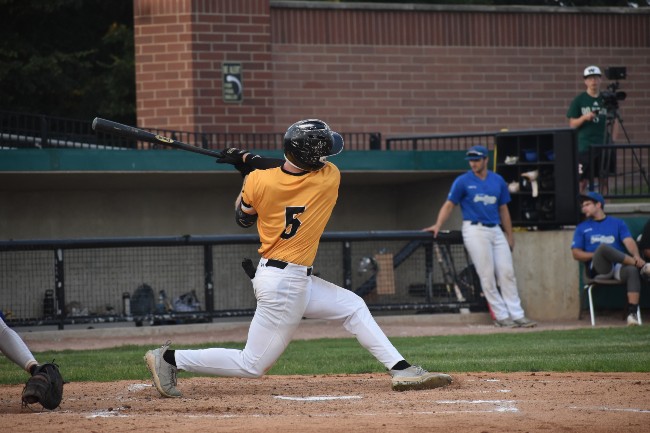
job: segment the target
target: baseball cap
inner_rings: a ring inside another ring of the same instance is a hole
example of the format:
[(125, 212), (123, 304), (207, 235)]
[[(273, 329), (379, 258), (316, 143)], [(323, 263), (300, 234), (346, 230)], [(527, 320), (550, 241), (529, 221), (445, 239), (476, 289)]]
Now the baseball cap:
[(586, 78), (593, 75), (602, 76), (601, 70), (597, 66), (593, 65), (585, 68), (583, 74), (583, 78)]
[(488, 156), (488, 151), (486, 147), (479, 145), (478, 145), (471, 147), (466, 153), (465, 161), (466, 160), (477, 160), (485, 158), (489, 157)]
[(594, 191), (590, 191), (580, 195), (579, 198), (582, 200), (590, 200), (594, 202), (598, 202), (602, 204), (601, 205), (603, 208), (605, 204), (605, 201), (602, 195)]

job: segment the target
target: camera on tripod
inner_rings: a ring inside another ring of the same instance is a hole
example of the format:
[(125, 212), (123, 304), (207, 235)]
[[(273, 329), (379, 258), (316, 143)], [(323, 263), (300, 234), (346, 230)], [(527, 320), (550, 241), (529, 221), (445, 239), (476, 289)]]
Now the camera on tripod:
[(618, 90), (620, 86), (618, 80), (626, 79), (626, 67), (610, 67), (605, 69), (605, 77), (610, 80), (615, 80), (614, 82), (609, 84), (605, 90), (601, 92), (604, 107), (609, 111), (617, 110), (619, 107), (619, 101), (622, 101), (626, 99), (626, 93)]

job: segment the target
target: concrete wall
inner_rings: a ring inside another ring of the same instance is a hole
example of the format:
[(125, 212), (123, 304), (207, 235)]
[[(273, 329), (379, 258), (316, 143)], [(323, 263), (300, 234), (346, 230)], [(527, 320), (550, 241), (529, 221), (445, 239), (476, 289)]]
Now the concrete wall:
[[(14, 186), (0, 187), (0, 239), (50, 239), (103, 237), (205, 235), (252, 233), (238, 227), (234, 221), (234, 200), (241, 186), (241, 177), (235, 173), (167, 173), (29, 173), (10, 176)], [(444, 200), (454, 176), (429, 173), (376, 174), (368, 173), (343, 173), (338, 203), (326, 231), (358, 230), (418, 230), (434, 222), (438, 209)], [(459, 211), (449, 223), (461, 220)]]
[[(90, 174), (34, 173), (14, 175), (15, 185), (0, 187), (0, 239), (49, 239), (109, 237), (203, 235), (253, 233), (236, 227), (233, 218), (233, 201), (240, 187), (241, 177), (234, 173), (166, 173), (98, 173)], [(343, 173), (339, 200), (326, 231), (403, 230), (418, 230), (434, 222), (439, 209), (456, 174), (413, 173)], [(516, 231), (514, 261), (522, 303), (528, 315), (534, 319), (546, 321), (576, 319), (580, 311), (580, 268), (569, 252), (573, 228), (563, 230), (541, 231)], [(607, 205), (609, 215), (635, 219), (633, 230), (638, 232), (650, 214), (650, 203)], [(461, 213), (456, 208), (445, 229), (460, 229)]]
[(573, 320), (577, 318), (580, 312), (580, 299), (579, 264), (572, 257), (570, 247), (573, 234), (573, 229), (547, 231), (515, 231), (515, 249), (513, 254), (515, 269), (522, 305), (528, 316), (534, 319), (546, 321), (561, 320)]

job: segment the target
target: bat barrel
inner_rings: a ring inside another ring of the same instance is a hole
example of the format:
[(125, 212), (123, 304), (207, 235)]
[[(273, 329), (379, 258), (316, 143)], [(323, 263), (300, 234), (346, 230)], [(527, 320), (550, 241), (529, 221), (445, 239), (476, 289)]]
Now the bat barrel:
[(144, 141), (191, 152), (219, 158), (223, 156), (220, 151), (215, 151), (180, 142), (168, 137), (156, 134), (137, 128), (100, 118), (95, 118), (92, 123), (92, 128), (97, 132), (102, 132), (110, 134), (122, 136), (140, 141)]

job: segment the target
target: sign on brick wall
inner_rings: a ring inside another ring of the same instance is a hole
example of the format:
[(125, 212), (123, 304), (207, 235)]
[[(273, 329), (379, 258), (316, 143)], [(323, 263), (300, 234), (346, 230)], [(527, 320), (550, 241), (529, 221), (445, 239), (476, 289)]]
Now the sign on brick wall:
[(243, 98), (242, 70), (241, 63), (223, 63), (222, 68), (223, 82), (222, 86), (223, 90), (223, 102), (241, 102)]

